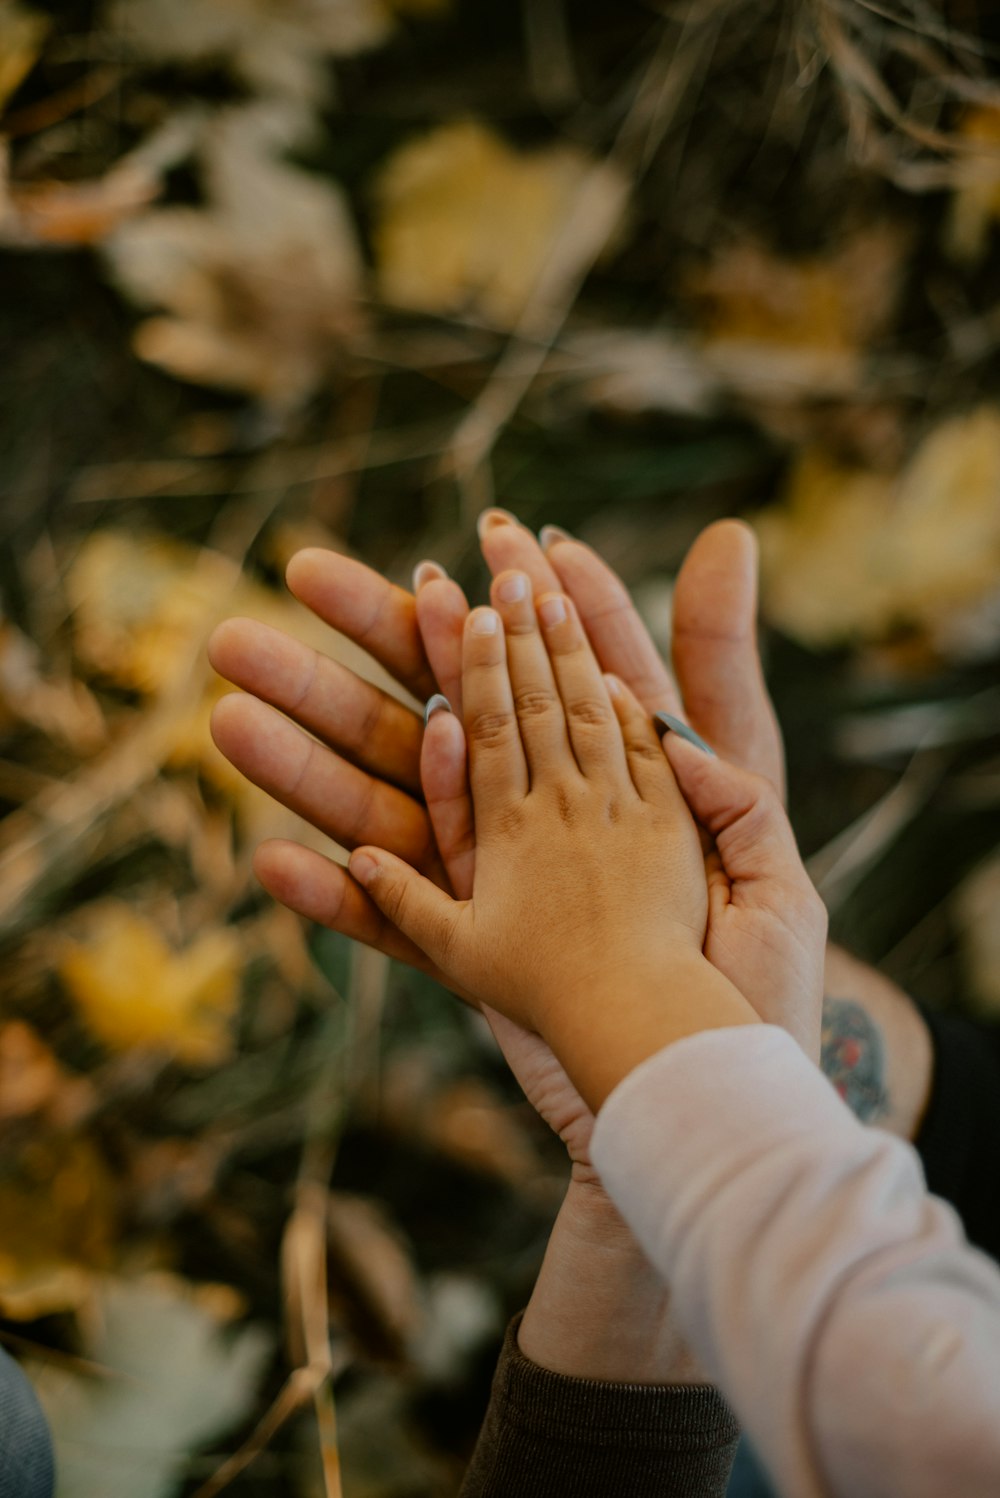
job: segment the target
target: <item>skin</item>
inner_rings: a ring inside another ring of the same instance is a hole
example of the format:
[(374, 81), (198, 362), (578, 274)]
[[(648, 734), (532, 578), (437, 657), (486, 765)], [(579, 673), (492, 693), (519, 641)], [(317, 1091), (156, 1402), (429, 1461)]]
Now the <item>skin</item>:
[[(546, 1041), (593, 1113), (634, 1066), (677, 1038), (708, 1028), (757, 1022), (762, 1001), (771, 1020), (791, 1028), (804, 1012), (803, 1033), (818, 1040), (826, 916), (797, 855), (793, 836), (774, 790), (766, 781), (672, 736), (662, 749), (649, 718), (619, 679), (602, 675), (568, 597), (546, 593), (534, 608), (526, 575), (509, 571), (493, 587), (498, 607), (473, 610), (464, 632), (463, 690), (476, 851), (471, 893), (457, 900), (391, 853), (369, 847), (354, 851), (349, 868), (382, 910), (456, 985)], [(698, 828), (689, 806), (714, 839), (711, 877), (706, 886)]]
[[(417, 799), (423, 726), (418, 716), (318, 654), (251, 620), (229, 620), (215, 633), (209, 650), (215, 669), (244, 690), (219, 704), (213, 726), (218, 744), (237, 767), (347, 847), (374, 840), (449, 886), (427, 809)], [(617, 672), (648, 710), (684, 711), (689, 722), (726, 757), (784, 788), (782, 743), (761, 674), (755, 636), (756, 552), (750, 530), (736, 522), (720, 522), (702, 533), (687, 556), (674, 591), (673, 678), (658, 656), (620, 581), (592, 550), (571, 538), (555, 537), (544, 552), (535, 537), (504, 512), (490, 510), (479, 523), (484, 556), (494, 574), (516, 567), (528, 573), (536, 592), (563, 587), (573, 599), (603, 669)], [(592, 1116), (543, 1041), (498, 1016), (497, 1035), (528, 1097), (565, 1142), (572, 1166), (570, 1183), (520, 1335), (523, 1351), (541, 1365), (577, 1376), (670, 1383), (700, 1378), (672, 1323), (668, 1291), (655, 1276), (593, 1174), (588, 1150)], [(440, 688), (461, 708), (461, 638), (468, 607), (460, 589), (432, 563), (419, 568), (417, 598), (349, 558), (313, 549), (294, 557), (287, 576), (293, 592), (326, 622), (360, 642), (404, 689), (422, 700)], [(303, 915), (423, 967), (427, 958), (397, 932), (360, 888), (332, 862), (292, 843), (270, 843), (257, 852), (257, 874), (270, 892)], [(917, 1079), (903, 1105), (884, 1121), (902, 1133), (914, 1127), (929, 1084), (929, 1040), (913, 1008), (898, 990), (887, 997), (885, 980), (830, 948), (827, 963), (836, 991), (876, 1007), (889, 1059), (900, 1057), (899, 1072)], [(454, 791), (456, 723), (444, 713), (444, 754), (425, 758), (424, 791), (447, 844), (455, 887), (472, 876), (475, 843), (460, 800), (447, 805)]]

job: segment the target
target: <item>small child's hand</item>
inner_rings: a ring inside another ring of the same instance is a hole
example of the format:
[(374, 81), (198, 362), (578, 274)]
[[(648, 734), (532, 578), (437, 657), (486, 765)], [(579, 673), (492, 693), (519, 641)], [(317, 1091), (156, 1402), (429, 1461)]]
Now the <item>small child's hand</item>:
[(621, 684), (602, 677), (568, 598), (550, 594), (533, 606), (526, 578), (513, 573), (494, 594), (505, 618), (492, 608), (475, 610), (466, 624), (463, 668), (464, 714), (470, 746), (470, 778), (475, 810), (475, 869), (472, 899), (456, 902), (399, 860), (376, 848), (357, 849), (350, 870), (385, 914), (459, 987), (547, 1039), (590, 1104), (599, 1101), (634, 1064), (680, 1035), (712, 1026), (752, 1022), (756, 1016), (734, 988), (702, 956), (708, 901), (699, 836), (649, 721)]

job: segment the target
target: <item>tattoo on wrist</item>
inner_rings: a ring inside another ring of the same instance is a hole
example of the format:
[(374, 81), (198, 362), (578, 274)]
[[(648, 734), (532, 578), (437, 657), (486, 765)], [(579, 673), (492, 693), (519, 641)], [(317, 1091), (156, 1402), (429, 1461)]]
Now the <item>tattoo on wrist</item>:
[(850, 1000), (826, 997), (823, 1004), (821, 1068), (859, 1120), (866, 1123), (874, 1122), (889, 1113), (889, 1098), (885, 1080), (885, 1050), (881, 1031), (861, 1004)]

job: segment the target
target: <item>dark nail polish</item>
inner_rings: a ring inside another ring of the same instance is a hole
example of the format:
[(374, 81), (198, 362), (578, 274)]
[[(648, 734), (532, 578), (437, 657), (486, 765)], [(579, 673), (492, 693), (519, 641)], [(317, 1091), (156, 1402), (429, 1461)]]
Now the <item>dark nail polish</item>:
[(715, 752), (707, 742), (691, 728), (676, 717), (665, 712), (660, 711), (653, 714), (653, 723), (661, 740), (669, 730), (674, 732), (706, 753), (713, 756)]
[(439, 693), (433, 695), (427, 702), (425, 707), (424, 716), (425, 726), (436, 712), (443, 711), (452, 712), (451, 704), (444, 695)]

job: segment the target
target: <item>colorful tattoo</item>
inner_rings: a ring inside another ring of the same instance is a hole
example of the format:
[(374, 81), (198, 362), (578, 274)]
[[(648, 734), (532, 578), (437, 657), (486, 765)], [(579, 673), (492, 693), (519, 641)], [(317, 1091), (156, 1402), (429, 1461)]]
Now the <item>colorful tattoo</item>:
[(885, 1082), (885, 1056), (881, 1031), (861, 1005), (853, 1001), (826, 997), (823, 1008), (821, 1069), (857, 1117), (864, 1123), (872, 1123), (889, 1112), (889, 1100)]

